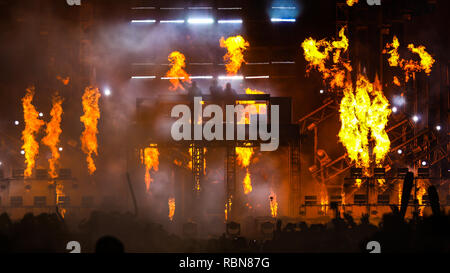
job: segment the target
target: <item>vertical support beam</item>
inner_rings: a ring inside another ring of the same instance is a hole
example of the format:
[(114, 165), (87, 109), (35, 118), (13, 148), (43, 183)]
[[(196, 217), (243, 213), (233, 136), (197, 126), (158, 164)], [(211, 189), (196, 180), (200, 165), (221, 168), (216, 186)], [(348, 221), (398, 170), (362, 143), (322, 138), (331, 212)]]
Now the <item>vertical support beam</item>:
[(226, 171), (225, 176), (226, 186), (226, 201), (227, 215), (228, 221), (233, 221), (235, 213), (232, 208), (232, 204), (236, 202), (233, 200), (236, 196), (236, 146), (233, 144), (228, 144), (226, 150)]
[(301, 201), (301, 172), (300, 174), (301, 169), (300, 162), (301, 164), (300, 153), (300, 140), (296, 140), (291, 142), (289, 146), (289, 169), (290, 173), (289, 196), (289, 203), (288, 207), (290, 216), (294, 217), (298, 216), (299, 212), (299, 208)]

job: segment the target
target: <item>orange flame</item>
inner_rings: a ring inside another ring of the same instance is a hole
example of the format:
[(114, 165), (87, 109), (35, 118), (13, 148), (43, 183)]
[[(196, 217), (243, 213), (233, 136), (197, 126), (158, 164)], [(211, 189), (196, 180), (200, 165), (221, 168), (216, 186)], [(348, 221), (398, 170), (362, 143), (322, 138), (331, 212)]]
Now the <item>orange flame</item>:
[[(391, 110), (389, 108), (389, 103), (382, 91), (380, 84), (376, 80), (375, 84), (370, 83), (365, 76), (359, 75), (357, 82), (356, 90), (354, 91), (350, 83), (344, 90), (344, 96), (340, 104), (340, 112), (341, 128), (339, 134), (339, 138), (346, 149), (350, 159), (355, 162), (356, 166), (364, 168), (366, 173), (372, 161), (369, 154), (369, 135), (374, 139), (375, 143), (373, 150), (376, 165), (381, 167), (384, 159), (390, 148), (390, 141), (385, 130)], [(358, 187), (361, 183), (361, 179), (356, 181)]]
[(181, 53), (177, 51), (173, 51), (169, 56), (168, 59), (170, 63), (171, 67), (169, 71), (166, 73), (166, 77), (167, 77), (171, 78), (169, 79), (172, 85), (169, 89), (174, 91), (178, 89), (179, 88), (183, 90), (184, 90), (184, 88), (180, 82), (180, 80), (184, 82), (191, 82), (190, 77), (190, 75), (183, 69), (186, 67), (185, 60), (185, 56)]
[(173, 221), (173, 219), (175, 211), (176, 206), (175, 199), (176, 198), (169, 198), (168, 203), (169, 209), (169, 213), (168, 218), (169, 216), (170, 221)]
[(96, 171), (96, 167), (92, 155), (98, 155), (97, 148), (98, 150), (97, 137), (98, 130), (97, 127), (98, 121), (100, 117), (100, 111), (98, 103), (99, 99), (101, 95), (98, 88), (91, 87), (87, 87), (84, 94), (82, 98), (82, 102), (84, 113), (84, 115), (80, 117), (80, 121), (84, 124), (85, 129), (82, 134), (81, 138), (82, 148), (83, 152), (87, 155), (86, 160), (87, 161), (89, 174), (92, 175)]
[(276, 195), (272, 190), (269, 197), (270, 201), (271, 216), (274, 218), (278, 217), (277, 216), (278, 206), (277, 197)]
[[(414, 44), (409, 44), (408, 49), (412, 52), (420, 56), (420, 62), (413, 60), (409, 60), (401, 59), (398, 52), (399, 42), (396, 36), (394, 36), (392, 44), (388, 43), (383, 51), (384, 54), (389, 54), (390, 56), (388, 60), (390, 66), (395, 67), (399, 66), (403, 70), (405, 74), (405, 82), (408, 82), (410, 78), (415, 72), (419, 72), (424, 71), (428, 76), (431, 72), (431, 69), (435, 61), (430, 54), (426, 51), (424, 46), (415, 47)], [(394, 83), (399, 86), (396, 82), (394, 77)]]
[(348, 6), (352, 6), (357, 3), (358, 3), (358, 0), (346, 0), (346, 2)]
[(246, 175), (243, 182), (244, 192), (246, 195), (250, 193), (251, 191), (252, 193), (252, 189), (251, 178), (248, 168), (246, 170)]
[(229, 37), (225, 40), (222, 36), (220, 42), (220, 47), (226, 48), (228, 52), (223, 58), (226, 63), (225, 65), (228, 75), (236, 75), (240, 68), (243, 62), (245, 63), (243, 52), (246, 48), (250, 46), (248, 42), (247, 42), (242, 36), (238, 35), (236, 36)]
[[(323, 40), (317, 41), (312, 38), (307, 38), (302, 44), (305, 59), (308, 63), (306, 72), (309, 73), (313, 68), (320, 72), (324, 81), (329, 81), (330, 86), (332, 89), (345, 87), (344, 86), (345, 75), (347, 71), (353, 71), (348, 61), (342, 60), (342, 53), (347, 51), (349, 43), (348, 39), (345, 35), (345, 26), (339, 32), (339, 36), (341, 40), (330, 42)], [(331, 67), (327, 67), (327, 62), (330, 58), (330, 53), (333, 52), (332, 63)]]
[(58, 75), (57, 78), (62, 84), (63, 82), (63, 86), (64, 84), (65, 86), (69, 84), (70, 80), (70, 77), (62, 78), (62, 77)]
[(24, 143), (22, 147), (25, 153), (25, 162), (27, 166), (24, 172), (24, 177), (30, 177), (32, 174), (32, 170), (35, 165), (35, 159), (39, 152), (39, 143), (35, 139), (35, 134), (37, 134), (42, 126), (44, 125), (44, 121), (39, 119), (39, 114), (36, 110), (32, 103), (34, 95), (34, 87), (26, 88), (26, 94), (22, 100), (24, 115), (25, 127), (22, 133), (22, 139)]
[[(56, 184), (56, 189), (55, 187), (56, 193), (56, 201), (57, 205), (59, 205), (63, 202), (60, 201), (60, 197), (64, 197), (65, 195), (63, 189), (64, 191), (64, 186), (61, 184)], [(64, 218), (67, 211), (65, 208), (59, 208), (59, 212), (62, 218)]]
[(153, 145), (151, 145), (151, 146), (144, 149), (143, 162), (146, 168), (145, 178), (146, 190), (149, 191), (150, 189), (150, 185), (153, 180), (151, 177), (150, 172), (153, 168), (154, 172), (159, 170), (159, 153), (158, 148), (157, 148)]
[(58, 148), (58, 145), (60, 140), (60, 136), (62, 132), (60, 125), (61, 123), (63, 111), (62, 105), (63, 99), (56, 95), (53, 99), (53, 106), (50, 114), (52, 118), (50, 122), (46, 125), (46, 136), (42, 139), (42, 143), (49, 147), (53, 156), (48, 160), (49, 164), (49, 174), (51, 178), (57, 178), (56, 168), (60, 155)]

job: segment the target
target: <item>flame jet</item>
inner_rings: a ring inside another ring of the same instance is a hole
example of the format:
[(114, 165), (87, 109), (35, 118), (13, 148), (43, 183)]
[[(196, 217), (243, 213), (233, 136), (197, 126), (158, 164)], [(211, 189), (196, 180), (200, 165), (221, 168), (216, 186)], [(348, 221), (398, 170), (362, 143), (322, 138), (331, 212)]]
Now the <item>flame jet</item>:
[(166, 77), (168, 77), (172, 85), (169, 89), (173, 91), (177, 90), (179, 88), (184, 91), (184, 88), (180, 81), (180, 80), (184, 82), (191, 82), (190, 77), (190, 76), (184, 69), (186, 66), (185, 61), (186, 59), (184, 55), (178, 51), (174, 51), (169, 55), (168, 59), (171, 67), (169, 71), (166, 73)]
[(348, 6), (352, 6), (357, 3), (358, 3), (358, 0), (346, 0), (346, 2)]
[(22, 99), (25, 127), (22, 133), (22, 139), (24, 143), (22, 147), (25, 153), (25, 162), (27, 166), (24, 172), (24, 177), (30, 177), (32, 174), (32, 170), (35, 165), (35, 159), (39, 152), (39, 143), (35, 139), (35, 135), (39, 132), (40, 128), (44, 125), (44, 121), (39, 119), (39, 114), (32, 103), (35, 91), (34, 87), (26, 88), (26, 95)]
[[(398, 51), (400, 44), (397, 37), (395, 35), (391, 44), (388, 43), (382, 53), (390, 55), (388, 59), (389, 65), (392, 67), (400, 67), (404, 71), (405, 75), (405, 84), (413, 76), (415, 72), (419, 72), (424, 71), (428, 76), (431, 72), (431, 69), (435, 61), (433, 57), (427, 52), (425, 46), (421, 45), (417, 47), (412, 44), (408, 44), (408, 50), (420, 56), (420, 61), (411, 60), (407, 60), (400, 58)], [(394, 84), (399, 85), (398, 79), (394, 78)]]
[(243, 182), (244, 192), (246, 195), (253, 191), (252, 190), (251, 177), (249, 172), (248, 167), (250, 164), (251, 158), (254, 153), (254, 148), (252, 147), (236, 147), (235, 150), (236, 151), (238, 164), (243, 167), (246, 168), (246, 175)]
[[(324, 82), (329, 82), (331, 89), (344, 88), (345, 77), (346, 73), (352, 71), (352, 68), (349, 62), (342, 59), (342, 54), (347, 51), (349, 44), (348, 38), (345, 35), (345, 26), (339, 32), (339, 37), (342, 39), (330, 42), (325, 40), (317, 41), (311, 37), (306, 39), (302, 44), (305, 59), (308, 63), (306, 72), (309, 74), (312, 69), (316, 69), (321, 75)], [(332, 58), (331, 67), (327, 62)], [(334, 53), (330, 59), (332, 51)]]
[(62, 132), (60, 125), (61, 123), (63, 111), (62, 105), (63, 99), (58, 96), (53, 96), (53, 104), (52, 109), (50, 114), (51, 116), (51, 121), (46, 124), (46, 136), (42, 139), (42, 143), (50, 148), (52, 155), (52, 157), (48, 160), (49, 164), (49, 174), (51, 178), (57, 178), (56, 168), (60, 155), (58, 148), (58, 145), (60, 141), (60, 136)]
[(168, 216), (171, 222), (172, 220), (173, 222), (173, 219), (175, 211), (176, 206), (175, 199), (175, 198), (171, 197), (173, 198), (169, 198), (168, 203), (169, 210), (169, 214)]
[(274, 218), (278, 217), (277, 216), (278, 207), (277, 196), (271, 189), (270, 197), (269, 195), (270, 204), (271, 216)]
[(92, 175), (96, 171), (96, 167), (92, 155), (98, 155), (98, 146), (97, 139), (98, 129), (97, 127), (100, 116), (100, 111), (98, 103), (101, 95), (98, 88), (91, 87), (87, 87), (83, 96), (82, 97), (82, 102), (84, 113), (84, 115), (80, 117), (80, 121), (84, 124), (85, 129), (83, 132), (81, 137), (82, 151), (87, 155), (86, 160), (87, 161), (89, 174)]
[[(364, 76), (359, 73), (355, 88), (350, 79), (346, 79), (348, 72), (353, 71), (349, 61), (342, 60), (341, 53), (347, 51), (349, 44), (347, 37), (345, 35), (345, 27), (339, 31), (340, 40), (331, 42), (324, 40), (317, 41), (312, 38), (308, 38), (302, 44), (305, 58), (308, 62), (307, 73), (314, 69), (318, 70), (322, 74), (322, 78), (327, 81), (332, 89), (343, 92), (344, 96), (340, 103), (340, 114), (341, 128), (339, 132), (339, 139), (346, 149), (348, 157), (354, 162), (357, 167), (363, 168), (365, 173), (368, 174), (368, 169), (373, 161), (378, 167), (382, 167), (383, 161), (389, 151), (390, 145), (390, 141), (385, 130), (391, 110), (389, 108), (389, 103), (383, 93), (381, 85), (377, 77), (373, 84)], [(398, 62), (398, 41), (394, 40), (391, 52), (392, 56), (389, 60), (390, 64), (394, 64)], [(374, 158), (372, 160), (369, 151), (369, 140), (374, 139), (375, 147), (373, 148)], [(333, 54), (332, 62), (327, 62), (330, 58), (332, 52)], [(361, 180), (355, 181), (359, 187)], [(378, 180), (381, 185), (384, 180)]]
[(236, 75), (240, 68), (243, 62), (245, 63), (243, 52), (245, 50), (251, 45), (247, 42), (242, 36), (239, 35), (235, 36), (228, 37), (225, 41), (224, 37), (221, 37), (220, 42), (220, 47), (226, 48), (228, 52), (226, 54), (223, 58), (226, 63), (225, 65), (227, 72), (227, 74), (231, 76)]
[(146, 188), (147, 192), (150, 190), (150, 185), (153, 180), (151, 177), (150, 172), (153, 168), (154, 171), (158, 171), (159, 167), (159, 149), (153, 146), (151, 146), (144, 149), (143, 162), (146, 168), (145, 179)]

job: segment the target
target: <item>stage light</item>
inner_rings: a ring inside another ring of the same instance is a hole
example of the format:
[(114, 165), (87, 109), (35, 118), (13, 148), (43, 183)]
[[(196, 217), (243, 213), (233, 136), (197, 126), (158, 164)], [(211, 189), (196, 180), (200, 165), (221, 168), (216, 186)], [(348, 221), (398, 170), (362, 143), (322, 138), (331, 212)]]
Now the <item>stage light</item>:
[(393, 101), (394, 105), (399, 106), (403, 106), (405, 103), (406, 102), (404, 97), (402, 96), (394, 96)]
[(104, 93), (104, 95), (108, 97), (109, 96), (111, 95), (111, 90), (109, 88), (105, 88)]
[(403, 153), (402, 149), (398, 149), (397, 152), (398, 154), (402, 154)]
[(385, 168), (374, 168), (374, 177), (377, 178), (386, 178), (386, 172)]
[(290, 18), (271, 18), (271, 21), (274, 22), (296, 22), (296, 19)]
[(181, 24), (185, 23), (185, 20), (160, 20), (160, 23), (170, 23)]
[(350, 170), (350, 174), (351, 178), (362, 178), (363, 174), (362, 168), (351, 168)]
[(240, 19), (232, 19), (230, 20), (218, 20), (218, 23), (221, 24), (242, 24), (243, 21)]
[(425, 160), (421, 162), (422, 167), (423, 166), (427, 166), (427, 160), (426, 162)]
[(320, 92), (320, 94), (324, 94), (326, 92), (322, 89), (318, 92)]
[(442, 129), (440, 125), (437, 125), (436, 128), (437, 131), (440, 131)]
[(246, 76), (245, 79), (268, 79), (271, 77), (267, 76)]
[(44, 115), (41, 111), (39, 114), (39, 117), (43, 117)]
[(213, 79), (213, 76), (191, 76), (188, 78), (193, 79)]
[(398, 168), (397, 171), (397, 176), (401, 178), (404, 178), (408, 172), (410, 170), (407, 168)]
[(397, 107), (393, 106), (395, 107), (392, 107), (392, 112), (395, 113), (398, 111)]
[(295, 7), (283, 7), (280, 6), (276, 7), (272, 7), (272, 9), (281, 9), (281, 10), (285, 9), (292, 10), (297, 8)]
[(17, 127), (20, 123), (20, 122), (16, 120), (15, 122), (14, 120), (14, 123)]
[(20, 153), (23, 155), (25, 154), (25, 151), (23, 150), (22, 149)]
[(132, 20), (131, 23), (154, 23), (157, 21), (155, 20)]
[(418, 177), (421, 178), (428, 178), (430, 174), (429, 169), (430, 168), (418, 168)]
[(242, 80), (245, 78), (242, 76), (219, 76), (218, 79), (221, 80)]
[(188, 21), (189, 24), (213, 24), (214, 22), (215, 21), (211, 18), (189, 18)]
[(0, 165), (1, 167), (3, 163), (0, 161)]
[(132, 79), (154, 79), (157, 77), (155, 76), (132, 76)]
[(63, 147), (59, 147), (58, 149), (60, 152), (63, 151)]
[(416, 122), (420, 121), (419, 120), (419, 117), (416, 115), (413, 116), (413, 121)]

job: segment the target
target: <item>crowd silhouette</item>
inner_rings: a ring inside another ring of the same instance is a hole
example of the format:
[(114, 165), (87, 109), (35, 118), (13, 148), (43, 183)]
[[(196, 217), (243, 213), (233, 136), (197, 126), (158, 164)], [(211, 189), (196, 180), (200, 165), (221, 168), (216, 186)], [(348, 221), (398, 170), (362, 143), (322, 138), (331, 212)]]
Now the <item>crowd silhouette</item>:
[(82, 247), (81, 252), (86, 253), (121, 253), (125, 252), (164, 253), (178, 252), (201, 253), (223, 253), (238, 252), (242, 253), (279, 252), (368, 252), (366, 246), (369, 241), (376, 241), (380, 243), (383, 252), (450, 252), (450, 216), (443, 213), (423, 218), (419, 217), (409, 220), (405, 220), (396, 213), (385, 214), (378, 226), (371, 224), (368, 215), (363, 216), (357, 224), (349, 214), (339, 215), (326, 224), (315, 224), (309, 225), (304, 222), (283, 224), (280, 220), (275, 225), (270, 239), (260, 240), (247, 239), (238, 235), (234, 236), (225, 234), (217, 238), (200, 239), (195, 237), (179, 236), (171, 234), (158, 224), (140, 220), (130, 213), (117, 213), (94, 211), (88, 219), (79, 224), (76, 228), (70, 227), (62, 218), (55, 214), (42, 214), (35, 216), (27, 213), (20, 221), (13, 222), (7, 213), (0, 214), (0, 252), (54, 252), (67, 253), (66, 244), (70, 241), (78, 241)]

